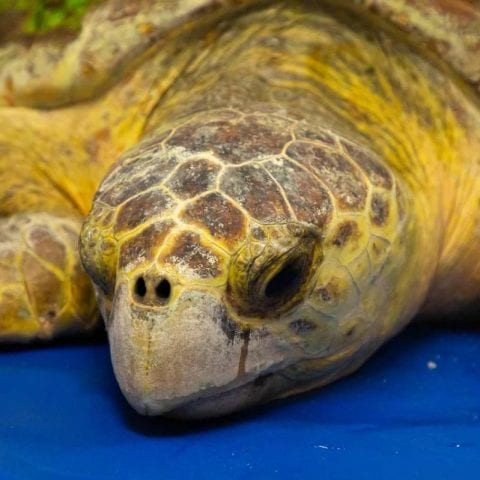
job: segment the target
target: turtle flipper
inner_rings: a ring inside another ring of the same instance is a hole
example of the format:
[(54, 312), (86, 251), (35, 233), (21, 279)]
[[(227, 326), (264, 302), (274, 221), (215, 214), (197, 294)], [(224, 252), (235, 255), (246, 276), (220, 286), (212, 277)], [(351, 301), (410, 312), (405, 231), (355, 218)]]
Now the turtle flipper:
[(88, 331), (95, 327), (98, 321), (95, 298), (90, 282), (81, 265), (77, 247), (80, 220), (43, 213), (19, 214), (0, 220), (0, 342), (25, 342), (37, 339), (48, 339), (68, 334)]

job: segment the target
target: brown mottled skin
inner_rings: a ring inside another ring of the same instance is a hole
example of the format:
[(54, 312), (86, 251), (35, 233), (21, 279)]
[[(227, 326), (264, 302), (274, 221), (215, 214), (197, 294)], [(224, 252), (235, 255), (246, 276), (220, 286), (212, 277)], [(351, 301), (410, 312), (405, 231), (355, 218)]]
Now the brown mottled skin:
[[(19, 58), (4, 62), (0, 72), (1, 119), (8, 119), (0, 136), (0, 212), (5, 218), (0, 225), (0, 339), (7, 341), (26, 341), (88, 330), (95, 325), (96, 316), (92, 292), (84, 274), (79, 275), (80, 259), (70, 233), (80, 231), (80, 258), (93, 282), (97, 301), (107, 329), (115, 374), (127, 399), (139, 413), (200, 417), (224, 414), (254, 404), (324, 385), (355, 370), (383, 343), (407, 324), (420, 309), (431, 314), (457, 311), (477, 301), (479, 292), (480, 115), (475, 90), (477, 82), (478, 11), (465, 2), (432, 2), (427, 8), (409, 0), (320, 2), (298, 1), (269, 2), (186, 0), (170, 3), (150, 1), (144, 4), (108, 2), (87, 17), (78, 39), (47, 57), (40, 42)], [(442, 34), (442, 27), (452, 27), (449, 36)]]

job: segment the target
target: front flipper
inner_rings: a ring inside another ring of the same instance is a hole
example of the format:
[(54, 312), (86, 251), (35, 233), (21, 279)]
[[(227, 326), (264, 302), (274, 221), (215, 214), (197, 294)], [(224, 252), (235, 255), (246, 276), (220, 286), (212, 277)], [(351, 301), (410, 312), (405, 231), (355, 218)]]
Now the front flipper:
[(92, 287), (89, 279), (82, 267), (78, 253), (78, 235), (81, 223), (80, 219), (73, 219), (45, 213), (16, 214), (0, 220), (0, 342), (26, 342), (37, 339), (49, 339), (71, 334), (90, 331), (98, 324), (98, 315)]

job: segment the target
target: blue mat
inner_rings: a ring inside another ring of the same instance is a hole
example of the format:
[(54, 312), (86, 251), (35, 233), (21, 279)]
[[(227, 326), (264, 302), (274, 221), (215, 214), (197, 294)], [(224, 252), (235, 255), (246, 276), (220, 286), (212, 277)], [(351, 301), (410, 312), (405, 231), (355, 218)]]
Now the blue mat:
[(411, 328), (387, 345), (357, 374), (319, 391), (269, 405), (219, 421), (193, 424), (140, 417), (125, 403), (114, 381), (105, 344), (59, 345), (28, 350), (0, 351), (0, 479), (7, 479), (206, 479), (221, 478), (236, 479), (267, 478), (310, 479), (443, 479), (480, 478), (480, 330), (469, 331), (417, 326)]

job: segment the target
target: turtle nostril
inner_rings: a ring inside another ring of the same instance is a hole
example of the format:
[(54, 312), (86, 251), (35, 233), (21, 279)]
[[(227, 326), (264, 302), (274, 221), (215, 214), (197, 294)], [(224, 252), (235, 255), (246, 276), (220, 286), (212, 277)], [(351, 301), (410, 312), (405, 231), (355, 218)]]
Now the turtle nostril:
[(139, 277), (136, 281), (135, 284), (134, 291), (136, 295), (142, 298), (146, 296), (147, 290), (145, 281), (143, 277)]
[(155, 291), (157, 298), (161, 300), (162, 301), (166, 301), (170, 297), (171, 291), (171, 287), (170, 282), (166, 279), (162, 279), (157, 285)]
[(172, 288), (170, 283), (167, 279), (162, 278), (157, 282), (154, 288), (155, 277), (146, 275), (146, 277), (142, 276), (137, 277), (133, 289), (134, 299), (140, 304), (146, 306), (154, 306), (165, 305), (170, 297)]

